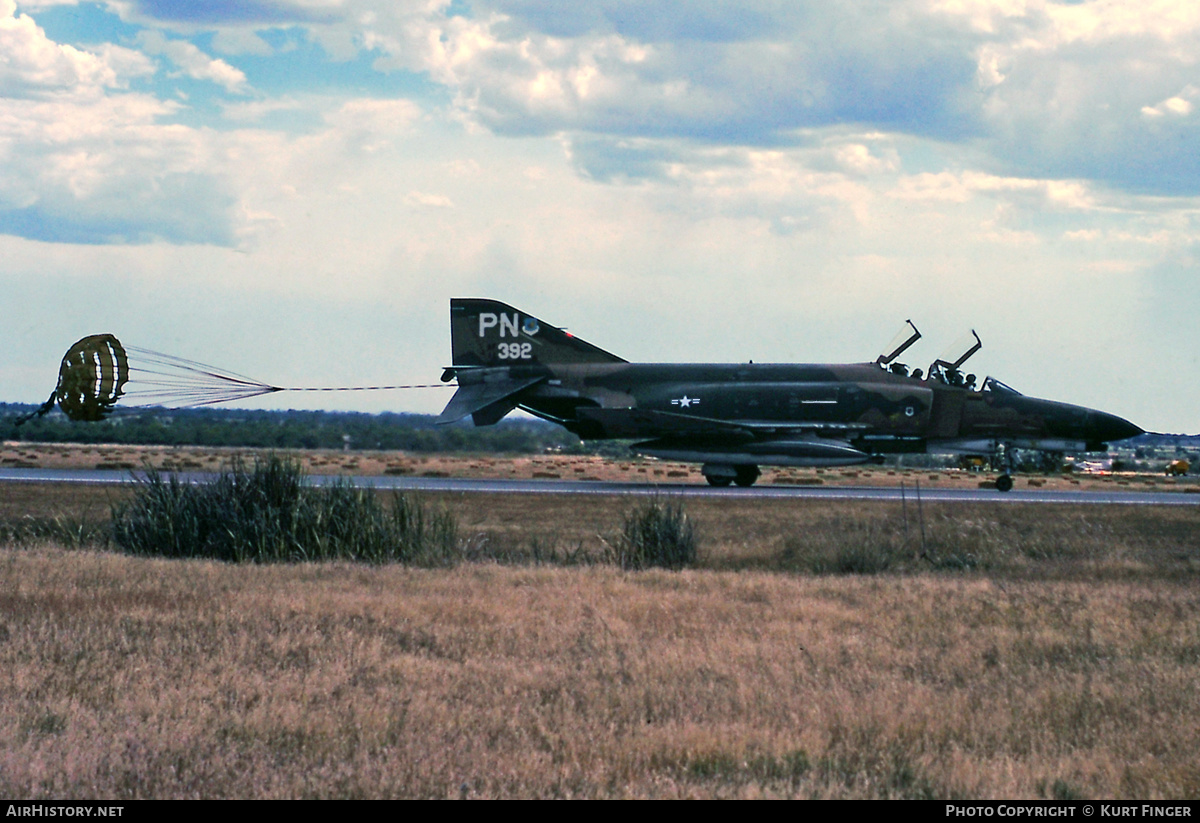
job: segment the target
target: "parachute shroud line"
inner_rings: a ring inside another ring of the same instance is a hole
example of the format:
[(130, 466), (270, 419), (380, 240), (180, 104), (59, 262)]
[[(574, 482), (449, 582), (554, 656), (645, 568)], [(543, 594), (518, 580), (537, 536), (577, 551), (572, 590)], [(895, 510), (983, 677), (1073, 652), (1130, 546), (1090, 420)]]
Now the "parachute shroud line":
[(428, 388), (446, 388), (446, 384), (336, 387), (282, 387), (195, 361), (136, 347), (125, 347), (111, 333), (87, 336), (76, 342), (62, 358), (56, 388), (47, 401), (35, 411), (17, 420), (18, 425), (49, 412), (56, 403), (68, 418), (75, 421), (100, 421), (112, 413), (118, 400), (125, 400), (135, 407), (157, 406), (196, 407), (241, 400), (284, 391), (305, 392), (371, 391)]

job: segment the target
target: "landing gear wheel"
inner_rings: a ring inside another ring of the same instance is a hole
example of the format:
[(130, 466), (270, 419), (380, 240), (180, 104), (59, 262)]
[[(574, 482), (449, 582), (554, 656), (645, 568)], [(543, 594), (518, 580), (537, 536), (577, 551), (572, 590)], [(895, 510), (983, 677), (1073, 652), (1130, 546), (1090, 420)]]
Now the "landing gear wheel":
[(736, 469), (736, 476), (734, 480), (739, 487), (749, 487), (753, 485), (761, 474), (757, 466), (738, 466)]
[(705, 475), (706, 479), (709, 484), (715, 487), (724, 487), (728, 486), (733, 482), (734, 478), (728, 476), (712, 475)]
[(1015, 469), (1015, 451), (1010, 444), (996, 440), (992, 444), (991, 464), (993, 468), (1000, 468), (1002, 472), (995, 482), (996, 489), (1001, 492), (1009, 492), (1013, 487), (1013, 480), (1010, 473)]

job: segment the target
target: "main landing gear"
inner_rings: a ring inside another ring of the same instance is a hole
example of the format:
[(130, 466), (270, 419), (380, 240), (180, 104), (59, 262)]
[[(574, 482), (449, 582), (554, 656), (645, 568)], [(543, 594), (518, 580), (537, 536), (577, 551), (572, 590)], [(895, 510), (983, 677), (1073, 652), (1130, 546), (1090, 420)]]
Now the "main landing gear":
[(735, 482), (738, 486), (745, 487), (752, 486), (761, 475), (758, 466), (751, 465), (703, 464), (702, 472), (709, 484), (716, 487), (725, 487)]

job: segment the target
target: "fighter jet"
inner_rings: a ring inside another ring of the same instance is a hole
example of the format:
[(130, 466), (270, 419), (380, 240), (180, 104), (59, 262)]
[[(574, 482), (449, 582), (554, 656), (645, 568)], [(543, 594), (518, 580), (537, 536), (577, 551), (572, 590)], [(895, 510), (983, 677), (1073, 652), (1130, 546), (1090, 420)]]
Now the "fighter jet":
[(889, 454), (918, 453), (983, 454), (1002, 464), (997, 489), (1010, 491), (1014, 449), (1088, 453), (1107, 450), (1107, 442), (1139, 435), (1143, 429), (1115, 415), (1078, 406), (1028, 397), (990, 376), (976, 388), (974, 375), (963, 375), (961, 365), (982, 346), (978, 337), (959, 358), (936, 360), (926, 372), (898, 364), (897, 357), (921, 337), (911, 321), (892, 347), (873, 362), (849, 364), (681, 364), (631, 363), (514, 307), (489, 299), (451, 299), (452, 363), (441, 376), (445, 383), (457, 378), (458, 389), (436, 422), (447, 425), (471, 415), (475, 425), (492, 425), (516, 408), (558, 424), (586, 440), (616, 438), (637, 440), (631, 450), (646, 456), (702, 464), (702, 473), (713, 486), (751, 486), (760, 475), (760, 466), (834, 466), (879, 461)]

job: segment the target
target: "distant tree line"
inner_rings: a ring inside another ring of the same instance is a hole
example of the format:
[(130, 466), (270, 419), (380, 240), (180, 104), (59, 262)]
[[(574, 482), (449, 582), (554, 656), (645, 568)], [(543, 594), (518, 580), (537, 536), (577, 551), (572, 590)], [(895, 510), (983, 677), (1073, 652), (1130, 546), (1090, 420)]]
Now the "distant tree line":
[(322, 411), (270, 411), (223, 409), (153, 409), (120, 411), (102, 422), (74, 423), (57, 411), (17, 426), (17, 418), (34, 410), (34, 405), (0, 403), (0, 439), (33, 442), (147, 445), (374, 450), (396, 450), (418, 452), (538, 453), (551, 449), (581, 451), (580, 439), (559, 427), (539, 420), (519, 419), (505, 420), (494, 426), (475, 428), (469, 423), (435, 427), (433, 415), (386, 413), (375, 414)]

